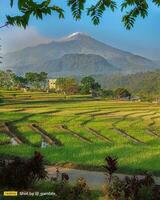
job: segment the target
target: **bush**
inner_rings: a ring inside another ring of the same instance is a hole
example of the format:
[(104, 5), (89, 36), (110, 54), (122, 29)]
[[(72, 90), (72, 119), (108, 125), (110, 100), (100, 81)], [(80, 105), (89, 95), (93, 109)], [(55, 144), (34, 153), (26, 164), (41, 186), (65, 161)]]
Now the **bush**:
[(158, 188), (157, 189), (153, 178), (150, 174), (146, 173), (145, 173), (143, 178), (140, 179), (140, 178), (136, 176), (129, 177), (125, 176), (127, 177), (123, 180), (121, 180), (117, 177), (112, 175), (115, 173), (118, 168), (118, 163), (117, 158), (113, 158), (109, 156), (105, 158), (106, 163), (105, 167), (104, 165), (106, 171), (106, 175), (108, 179), (108, 181), (106, 189), (107, 193), (105, 194), (108, 196), (110, 200), (156, 200), (160, 199), (160, 192)]
[(115, 173), (118, 168), (118, 160), (117, 162), (118, 159), (117, 158), (113, 158), (109, 156), (105, 158), (106, 164), (104, 167), (106, 172), (106, 176), (108, 177), (108, 182), (111, 183), (112, 179), (113, 173)]
[(54, 183), (54, 187), (53, 190), (55, 193), (56, 194), (54, 198), (56, 200), (85, 200), (89, 200), (93, 199), (91, 195), (91, 193), (87, 184), (84, 178), (79, 178), (74, 186), (69, 185), (68, 181), (66, 180), (57, 181)]
[(160, 199), (160, 195), (156, 189), (156, 187), (153, 179), (151, 175), (146, 174), (142, 180), (138, 179), (138, 177), (134, 176), (130, 178), (128, 177), (125, 178), (125, 180), (121, 180), (117, 177), (114, 177), (113, 181), (112, 182), (108, 187), (107, 192), (108, 190), (108, 195), (111, 200), (156, 200)]
[(43, 162), (43, 158), (41, 154), (39, 152), (35, 152), (34, 156), (30, 159), (28, 160), (24, 160), (20, 158), (16, 158), (10, 163), (6, 166), (2, 167), (0, 171), (0, 177), (1, 185), (2, 187), (6, 187), (8, 189), (14, 189), (12, 188), (19, 189), (25, 189), (30, 187), (35, 183), (41, 179), (45, 179), (45, 178), (47, 174), (45, 170)]
[(114, 96), (114, 92), (111, 90), (107, 90), (101, 89), (100, 96), (103, 98), (113, 98)]

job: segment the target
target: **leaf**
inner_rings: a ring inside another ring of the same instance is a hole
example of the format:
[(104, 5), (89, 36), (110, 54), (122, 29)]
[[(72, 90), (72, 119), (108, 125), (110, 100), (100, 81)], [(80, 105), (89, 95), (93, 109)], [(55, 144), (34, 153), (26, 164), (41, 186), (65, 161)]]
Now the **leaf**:
[(81, 18), (82, 12), (84, 9), (84, 5), (86, 1), (87, 0), (68, 0), (68, 5), (71, 9), (73, 17), (77, 20), (79, 20)]
[(100, 23), (100, 19), (102, 18), (104, 11), (108, 8), (109, 8), (113, 11), (115, 10), (116, 6), (116, 2), (111, 0), (99, 0), (96, 5), (93, 5), (89, 8), (88, 9), (87, 15), (90, 16), (94, 25), (98, 25)]
[(10, 0), (10, 6), (13, 7), (14, 0)]
[(28, 0), (18, 0), (18, 8), (21, 10), (25, 4)]
[(154, 3), (158, 6), (160, 6), (160, 0), (152, 0), (153, 2)]
[(123, 16), (122, 21), (123, 22), (125, 27), (126, 27), (126, 29), (130, 30), (134, 25), (135, 21), (135, 17), (134, 17), (129, 14), (127, 14)]
[(52, 10), (57, 12), (59, 14), (59, 18), (64, 18), (64, 10), (57, 6), (53, 6), (52, 9)]
[(51, 0), (47, 0), (43, 2), (42, 3), (43, 8), (44, 6), (47, 7), (48, 7), (51, 2)]
[(122, 21), (123, 22), (125, 27), (126, 27), (126, 29), (130, 30), (134, 25), (136, 18), (139, 16), (143, 18), (145, 18), (148, 14), (148, 5), (146, 0), (125, 0), (121, 5), (121, 11), (123, 11), (129, 7), (133, 7), (130, 11), (126, 12), (127, 13), (123, 16)]
[[(50, 5), (52, 1), (53, 0), (45, 0), (41, 1), (31, 0), (17, 0), (19, 12), (20, 10), (22, 14), (22, 16), (17, 16), (13, 17), (7, 16), (7, 23), (11, 25), (16, 25), (26, 27), (29, 21), (31, 15), (35, 16), (37, 19), (41, 19), (42, 20), (44, 15), (51, 15), (53, 11), (54, 12), (58, 13), (59, 18), (64, 18), (64, 11), (62, 8), (55, 5)], [(131, 29), (133, 27), (137, 17), (141, 16), (139, 17), (145, 18), (148, 14), (148, 5), (147, 0), (123, 0), (123, 1), (121, 5), (121, 12), (126, 11), (122, 19), (122, 21), (127, 29)], [(96, 3), (87, 8), (87, 15), (90, 16), (92, 21), (94, 25), (98, 25), (99, 24), (104, 13), (107, 9), (110, 9), (113, 13), (117, 7), (116, 0), (95, 0)], [(74, 19), (77, 20), (81, 19), (82, 13), (83, 12), (85, 8), (84, 7), (87, 0), (67, 0), (67, 4), (70, 8)], [(160, 0), (152, 0), (152, 2), (158, 6), (160, 6)], [(15, 0), (10, 0), (10, 6), (13, 7), (14, 1)]]

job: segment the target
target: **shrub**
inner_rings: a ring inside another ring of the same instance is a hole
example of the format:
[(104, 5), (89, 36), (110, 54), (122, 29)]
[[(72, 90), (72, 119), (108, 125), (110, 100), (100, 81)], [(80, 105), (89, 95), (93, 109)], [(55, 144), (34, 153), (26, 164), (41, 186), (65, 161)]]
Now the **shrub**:
[(125, 178), (125, 180), (121, 180), (117, 177), (114, 177), (113, 182), (109, 185), (108, 190), (108, 194), (111, 200), (155, 200), (154, 196), (156, 199), (157, 200), (160, 198), (160, 195), (158, 198), (158, 193), (155, 189), (155, 184), (153, 179), (151, 175), (146, 174), (144, 178), (140, 180), (138, 177), (134, 176), (130, 178), (128, 177)]
[(10, 188), (22, 189), (31, 187), (33, 184), (41, 179), (45, 179), (47, 174), (47, 173), (45, 170), (43, 162), (43, 158), (41, 154), (39, 152), (35, 152), (34, 156), (30, 159), (26, 160), (24, 160), (20, 158), (16, 158), (10, 163), (8, 165), (1, 168), (0, 173), (1, 186), (6, 187), (9, 189)]
[(117, 158), (113, 158), (109, 156), (105, 158), (106, 164), (104, 167), (106, 171), (106, 176), (107, 174), (109, 183), (112, 181), (112, 177), (113, 173), (115, 173), (118, 168), (118, 165)]
[(87, 184), (84, 178), (79, 178), (74, 186), (69, 185), (68, 181), (63, 179), (61, 181), (57, 181), (54, 183), (54, 187), (53, 190), (55, 193), (56, 194), (54, 198), (56, 200), (88, 200), (92, 200), (91, 193)]
[(124, 180), (120, 180), (120, 178), (113, 176), (113, 172), (114, 174), (118, 168), (118, 165), (117, 158), (113, 158), (109, 156), (104, 160), (106, 160), (106, 164), (105, 168), (107, 173), (106, 174), (108, 178), (108, 183), (106, 189), (107, 192), (106, 193), (110, 200), (156, 200), (160, 199), (160, 192), (159, 188), (156, 187), (153, 177), (150, 174), (146, 173), (145, 173), (143, 178), (140, 179), (138, 176), (132, 176), (130, 177), (126, 176)]
[(111, 90), (107, 90), (101, 89), (100, 96), (103, 98), (113, 98), (114, 96), (114, 92)]

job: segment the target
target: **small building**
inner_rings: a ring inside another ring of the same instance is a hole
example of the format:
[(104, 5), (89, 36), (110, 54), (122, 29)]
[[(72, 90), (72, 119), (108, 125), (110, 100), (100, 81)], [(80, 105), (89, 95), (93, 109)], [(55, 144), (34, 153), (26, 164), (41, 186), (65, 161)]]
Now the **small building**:
[(132, 96), (131, 99), (131, 101), (137, 102), (141, 102), (141, 98), (138, 96)]
[(56, 89), (56, 80), (58, 79), (49, 79), (48, 82), (48, 88), (51, 89)]

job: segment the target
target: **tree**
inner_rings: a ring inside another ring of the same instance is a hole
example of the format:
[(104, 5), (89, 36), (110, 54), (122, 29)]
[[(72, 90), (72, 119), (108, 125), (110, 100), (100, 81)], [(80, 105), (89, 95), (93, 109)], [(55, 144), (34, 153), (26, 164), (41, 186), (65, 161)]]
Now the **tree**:
[(92, 94), (92, 96), (97, 96), (97, 92), (100, 91), (101, 87), (101, 85), (97, 82), (96, 82), (94, 78), (90, 76), (86, 76), (88, 77), (84, 77), (81, 81), (80, 89), (82, 94)]
[(126, 98), (130, 99), (131, 95), (129, 91), (127, 89), (123, 88), (118, 88), (115, 90), (115, 94), (116, 98), (120, 99), (121, 98)]
[(81, 92), (84, 94), (90, 94), (94, 84), (95, 84), (95, 81), (93, 77), (89, 76), (86, 77), (85, 77), (81, 80), (81, 84), (80, 89), (81, 87)]
[(114, 94), (114, 92), (113, 91), (109, 89), (110, 90), (103, 90), (102, 88), (101, 92), (101, 96), (105, 98), (108, 97), (109, 98), (113, 98)]
[[(89, 17), (91, 17), (91, 19), (94, 25), (98, 25), (105, 11), (110, 9), (114, 13), (115, 9), (120, 8), (123, 13), (124, 11), (124, 14), (122, 18), (122, 21), (127, 29), (131, 29), (134, 25), (136, 18), (139, 17), (145, 18), (148, 14), (149, 5), (148, 4), (149, 1), (145, 0), (123, 0), (121, 4), (120, 4), (118, 0), (95, 0), (95, 3), (87, 8), (86, 8), (85, 4), (90, 1), (88, 0), (67, 0), (67, 6), (70, 7), (73, 17), (76, 20), (80, 20), (82, 15), (82, 12), (86, 12)], [(43, 0), (36, 2), (38, 1), (32, 0), (8, 0), (8, 2), (13, 9), (14, 4), (17, 4), (19, 10), (21, 14), (16, 16), (6, 15), (6, 22), (1, 28), (8, 25), (16, 25), (21, 26), (25, 28), (28, 24), (31, 17), (31, 16), (35, 16), (38, 19), (43, 19), (44, 14), (45, 15), (50, 15), (53, 13), (57, 13), (59, 16), (59, 18), (64, 18), (64, 15), (65, 11), (60, 7), (52, 3), (52, 0)], [(159, 7), (160, 5), (160, 0), (151, 0), (152, 3)]]
[(72, 94), (70, 95), (77, 94), (79, 90), (79, 87), (75, 79), (73, 78), (67, 78), (65, 82), (65, 93), (68, 94)]
[(37, 73), (35, 72), (27, 72), (25, 75), (25, 77), (29, 86), (33, 87), (35, 89), (44, 89), (46, 87), (47, 79), (48, 74), (44, 72)]
[(48, 74), (45, 72), (40, 72), (39, 76), (39, 80), (41, 83), (41, 88), (42, 86), (44, 90), (46, 87)]
[(0, 71), (0, 87), (7, 89), (10, 89), (14, 87), (15, 85), (15, 81), (16, 75), (10, 70), (6, 70), (8, 71)]
[(37, 88), (40, 87), (36, 84), (38, 84), (37, 81), (38, 81), (37, 77), (37, 73), (29, 72), (25, 74), (25, 79), (26, 77), (27, 82), (29, 85), (30, 86), (35, 87), (33, 88)]
[(19, 89), (23, 88), (27, 85), (27, 81), (26, 78), (25, 78), (21, 76), (15, 76), (15, 82), (14, 80), (15, 84), (14, 84), (17, 89)]
[(56, 90), (61, 91), (59, 92), (64, 92), (65, 88), (65, 82), (66, 78), (61, 77), (57, 79), (56, 82)]
[(56, 89), (65, 94), (74, 94), (78, 93), (79, 87), (75, 79), (73, 78), (58, 78), (56, 81)]

